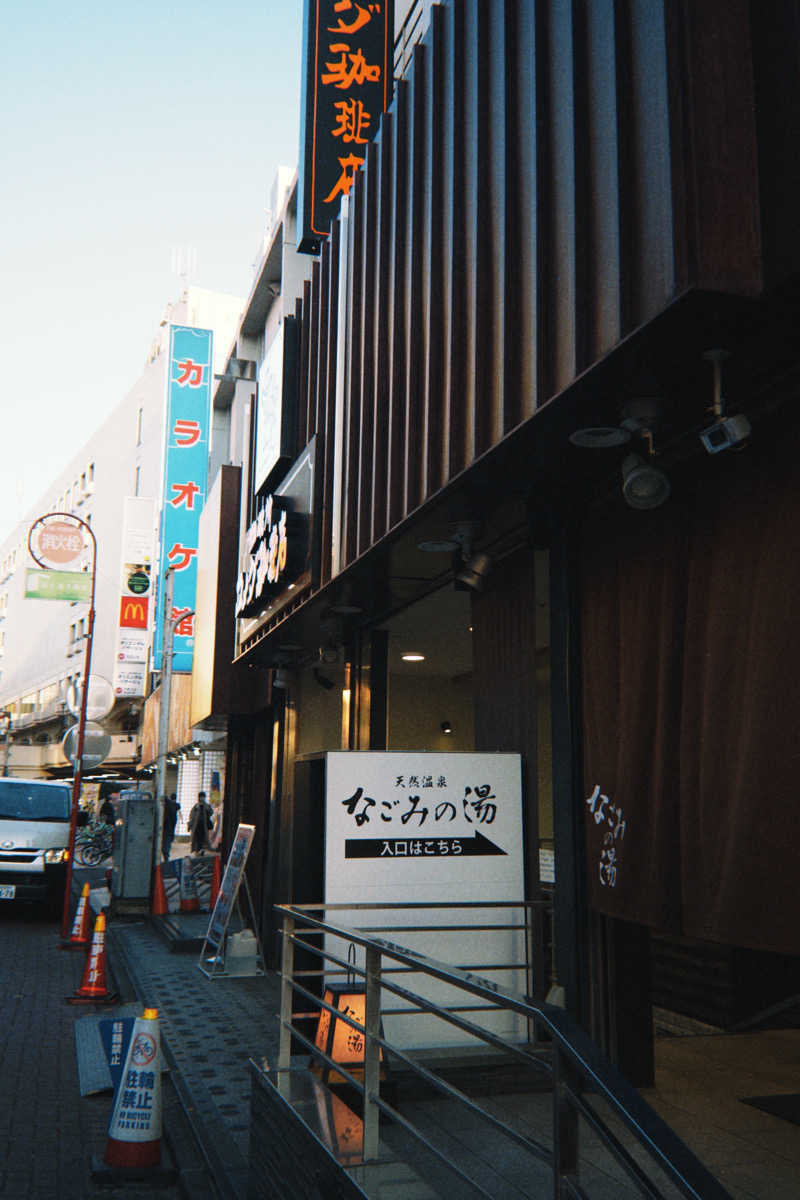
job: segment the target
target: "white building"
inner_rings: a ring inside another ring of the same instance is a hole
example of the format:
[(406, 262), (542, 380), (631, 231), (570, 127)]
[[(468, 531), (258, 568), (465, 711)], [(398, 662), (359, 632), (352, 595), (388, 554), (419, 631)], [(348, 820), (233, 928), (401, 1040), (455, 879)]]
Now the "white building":
[[(7, 766), (10, 773), (37, 776), (67, 774), (72, 768), (60, 749), (63, 733), (74, 721), (65, 704), (67, 688), (83, 673), (88, 604), (25, 599), (25, 569), (35, 566), (27, 547), (28, 529), (37, 518), (49, 512), (72, 512), (90, 525), (97, 542), (96, 612), (91, 673), (113, 680), (120, 604), (121, 538), (125, 497), (152, 498), (157, 515), (162, 485), (166, 384), (170, 324), (212, 329), (214, 333), (214, 371), (223, 363), (241, 314), (242, 300), (189, 286), (180, 300), (166, 308), (141, 375), (132, 388), (0, 547), (0, 707), (12, 716), (10, 741), (0, 751), (0, 769)], [(139, 749), (137, 734), (143, 700), (134, 698), (118, 701), (105, 724), (113, 739), (112, 751), (103, 767), (115, 768), (123, 775), (137, 766)]]

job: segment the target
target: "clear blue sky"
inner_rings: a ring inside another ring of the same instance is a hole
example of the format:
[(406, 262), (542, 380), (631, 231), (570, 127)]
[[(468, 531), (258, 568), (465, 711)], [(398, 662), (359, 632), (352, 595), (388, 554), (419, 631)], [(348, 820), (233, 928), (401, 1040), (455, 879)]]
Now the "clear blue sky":
[(193, 247), (197, 262), (188, 282), (245, 297), (261, 244), (269, 190), (278, 164), (297, 165), (302, 0), (216, 0), (140, 0), (136, 3), (41, 0), (7, 11), (0, 48), (0, 426), (4, 451), (0, 482), (0, 539), (35, 500), (138, 378), (165, 303), (178, 297), (179, 282), (171, 267), (173, 248)]

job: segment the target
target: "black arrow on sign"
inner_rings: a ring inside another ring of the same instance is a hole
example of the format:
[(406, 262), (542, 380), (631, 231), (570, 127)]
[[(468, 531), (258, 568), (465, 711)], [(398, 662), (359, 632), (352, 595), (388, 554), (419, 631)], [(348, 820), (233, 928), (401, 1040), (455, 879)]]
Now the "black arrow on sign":
[[(428, 838), (416, 836), (405, 838), (382, 838), (345, 839), (345, 858), (383, 858), (402, 857), (406, 858), (441, 857), (464, 857), (494, 855), (504, 855), (508, 853), (477, 831), (473, 837), (444, 837)], [(409, 852), (409, 846), (420, 846), (417, 852)], [(398, 853), (397, 846), (403, 846), (402, 850)], [(453, 849), (456, 843), (460, 849)]]

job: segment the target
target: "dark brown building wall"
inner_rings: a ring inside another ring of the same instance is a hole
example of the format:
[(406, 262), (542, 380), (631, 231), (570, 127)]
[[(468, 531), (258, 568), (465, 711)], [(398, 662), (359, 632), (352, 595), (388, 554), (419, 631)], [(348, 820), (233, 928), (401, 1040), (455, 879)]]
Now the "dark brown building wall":
[[(763, 287), (753, 54), (749, 9), (744, 0), (588, 0), (581, 4), (465, 0), (433, 9), (431, 25), (351, 192), (347, 236), (339, 242), (337, 226), (304, 302), (307, 435), (318, 431), (330, 444), (339, 257), (345, 254), (351, 283), (347, 328), (348, 381), (344, 403), (344, 567), (556, 396), (634, 331), (660, 315), (686, 289), (711, 289), (752, 297)], [(326, 455), (326, 496), (333, 461)]]

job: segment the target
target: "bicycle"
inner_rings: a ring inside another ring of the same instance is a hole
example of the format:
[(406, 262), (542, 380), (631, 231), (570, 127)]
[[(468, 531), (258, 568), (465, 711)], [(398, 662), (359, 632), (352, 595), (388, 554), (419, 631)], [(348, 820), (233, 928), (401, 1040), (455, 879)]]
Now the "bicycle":
[(88, 825), (76, 831), (75, 846), (75, 860), (78, 865), (91, 866), (100, 865), (111, 857), (113, 843), (112, 826), (102, 821), (88, 824)]

